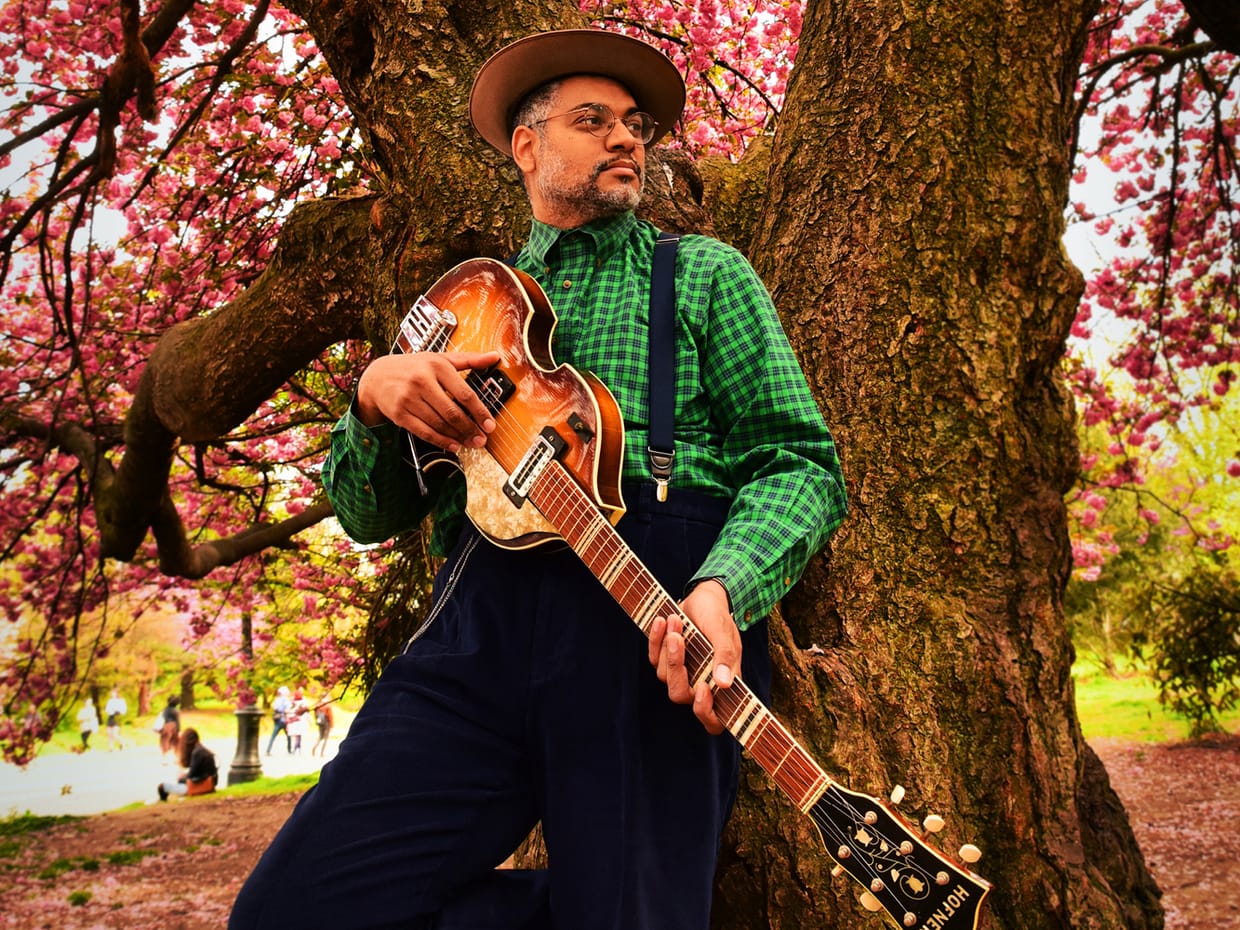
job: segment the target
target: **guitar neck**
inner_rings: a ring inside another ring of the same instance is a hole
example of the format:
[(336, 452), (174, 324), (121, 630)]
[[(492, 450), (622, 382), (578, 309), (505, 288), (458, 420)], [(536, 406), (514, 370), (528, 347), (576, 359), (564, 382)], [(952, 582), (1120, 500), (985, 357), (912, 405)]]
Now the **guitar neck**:
[[(713, 646), (642, 562), (559, 462), (552, 462), (530, 489), (529, 497), (647, 637), (655, 617), (679, 616), (683, 624), (687, 670), (691, 682), (712, 682)], [(729, 688), (714, 688), (714, 711), (735, 738), (802, 811), (806, 813), (833, 782), (738, 675)]]

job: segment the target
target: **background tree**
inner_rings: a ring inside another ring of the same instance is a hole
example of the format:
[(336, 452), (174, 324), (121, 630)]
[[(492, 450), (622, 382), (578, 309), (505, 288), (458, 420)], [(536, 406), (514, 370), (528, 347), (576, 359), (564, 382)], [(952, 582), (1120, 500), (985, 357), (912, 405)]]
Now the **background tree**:
[[(742, 84), (771, 97), (740, 65), (748, 53), (785, 34), (797, 62), (776, 132), (738, 165), (712, 164), (705, 189), (686, 158), (664, 151), (650, 170), (655, 220), (668, 228), (712, 228), (746, 246), (786, 313), (785, 322), (844, 449), (855, 515), (785, 608), (787, 626), (778, 626), (779, 706), (828, 766), (859, 788), (905, 781), (916, 809), (950, 803), (960, 814), (947, 836), (984, 846), (998, 926), (1157, 926), (1155, 895), (1117, 801), (1075, 724), (1061, 599), (1070, 561), (1063, 498), (1075, 471), (1070, 401), (1057, 368), (1082, 285), (1059, 250), (1071, 167), (1074, 86), (1096, 8), (1071, 2), (1019, 12), (981, 2), (964, 5), (820, 4), (736, 14), (705, 3), (602, 9), (604, 18), (644, 23), (667, 41), (697, 92), (736, 117)], [(4, 298), (12, 307), (3, 375), (6, 554), (18, 573), (5, 606), (43, 621), (6, 673), (6, 749), (29, 745), (28, 711), (55, 707), (75, 673), (71, 647), (80, 618), (120, 586), (186, 599), (185, 581), (231, 572), (236, 613), (264, 608), (261, 551), (298, 547), (328, 510), (314, 492), (313, 467), (366, 353), (383, 350), (405, 305), (456, 259), (508, 252), (524, 229), (525, 204), (511, 167), (474, 138), (463, 117), (463, 94), (477, 65), (509, 37), (571, 21), (561, 4), (423, 4), (417, 16), (375, 0), (343, 8), (307, 0), (280, 7), (170, 3), (145, 14), (129, 0), (115, 31), (106, 5), (77, 0), (66, 9), (13, 0), (3, 8), (12, 138), (0, 147), (14, 181), (1, 201)], [(833, 913), (842, 927), (866, 923), (808, 841), (807, 825), (758, 782), (748, 788), (721, 870), (720, 925), (788, 925)], [(421, 581), (383, 584), (384, 562), (339, 543), (339, 573), (303, 582), (360, 606), (373, 586), (409, 617), (426, 593)], [(729, 125), (737, 137), (774, 128), (758, 107)], [(94, 233), (118, 214), (130, 230), (115, 247)], [(694, 124), (685, 135), (703, 147), (720, 141)]]
[[(1147, 665), (1164, 703), (1188, 719), (1192, 736), (1218, 731), (1217, 713), (1233, 703), (1240, 680), (1236, 637), (1234, 547), (1222, 544), (1228, 530), (1240, 525), (1240, 496), (1226, 466), (1236, 447), (1237, 395), (1230, 391), (1208, 406), (1189, 410), (1173, 424), (1163, 426), (1157, 450), (1143, 455), (1142, 480), (1112, 486), (1092, 467), (1081, 476), (1089, 488), (1080, 498), (1079, 520), (1088, 527), (1095, 545), (1107, 549), (1080, 563), (1068, 588), (1067, 613), (1078, 648), (1088, 648), (1114, 674), (1135, 657)], [(1084, 461), (1102, 462), (1101, 452), (1111, 441), (1108, 428), (1101, 424), (1085, 429)]]

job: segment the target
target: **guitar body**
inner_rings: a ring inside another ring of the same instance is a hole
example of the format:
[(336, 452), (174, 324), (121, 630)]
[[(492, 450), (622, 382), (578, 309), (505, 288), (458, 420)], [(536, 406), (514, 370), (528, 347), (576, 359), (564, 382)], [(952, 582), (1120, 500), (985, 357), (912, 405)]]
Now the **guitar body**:
[[(487, 387), (502, 378), (506, 397), (491, 407), (497, 423), (485, 449), (464, 449), (453, 462), (465, 472), (468, 491), (467, 515), (480, 531), (497, 544), (515, 550), (562, 538), (535, 506), (514, 502), (502, 488), (546, 429), (552, 429), (564, 444), (556, 456), (614, 525), (625, 512), (619, 485), (624, 446), (624, 424), (618, 405), (608, 389), (596, 377), (554, 362), (550, 344), (557, 318), (540, 286), (525, 273), (492, 259), (472, 259), (450, 270), (432, 286), (423, 299), (452, 320), (449, 348), (460, 351), (499, 351), (502, 360), (491, 374), (476, 375), (475, 391), (486, 400)], [(401, 351), (419, 351), (424, 347), (400, 344)], [(453, 461), (446, 455), (439, 462)]]

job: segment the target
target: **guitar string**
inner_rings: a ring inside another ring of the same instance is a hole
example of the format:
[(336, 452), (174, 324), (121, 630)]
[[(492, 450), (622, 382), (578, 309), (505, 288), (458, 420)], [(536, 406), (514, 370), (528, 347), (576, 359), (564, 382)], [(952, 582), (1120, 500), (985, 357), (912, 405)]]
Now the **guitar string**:
[[(742, 744), (800, 807), (830, 779), (750, 690), (740, 677), (731, 688), (715, 691), (720, 716), (731, 730), (748, 707), (754, 720)], [(594, 560), (608, 566), (623, 557), (623, 566), (608, 586), (614, 597), (644, 631), (645, 626), (638, 614), (660, 615), (683, 612), (642, 563), (614, 532), (594, 535)], [(573, 482), (564, 482), (565, 494), (556, 494), (560, 498), (571, 495), (566, 504), (572, 509), (568, 516), (548, 514), (568, 539), (581, 535), (580, 524), (594, 522), (601, 525), (605, 519)], [(697, 644), (708, 660), (711, 654), (705, 636), (698, 631), (696, 637), (687, 641), (690, 646)], [(590, 553), (579, 553), (600, 579), (603, 573), (591, 563)], [(565, 507), (565, 501), (555, 501), (550, 509)], [(629, 596), (636, 588), (637, 598)]]
[[(895, 913), (890, 905), (883, 906), (899, 923), (903, 917), (903, 911), (912, 910), (892, 887), (899, 888), (898, 882), (882, 882), (882, 887), (876, 892), (872, 884), (875, 879), (882, 880), (882, 873), (874, 866), (870, 857), (863, 850), (852, 851), (857, 848), (851, 841), (847, 830), (838, 826), (816, 804), (809, 812), (811, 818), (818, 828), (827, 851), (852, 879), (876, 897), (881, 903), (884, 895), (895, 898), (901, 913)], [(841, 804), (834, 800), (832, 806), (843, 811), (846, 817), (856, 817), (859, 812), (851, 804)], [(847, 855), (841, 856), (841, 848), (849, 850)], [(823, 802), (829, 797), (824, 795)]]
[[(887, 873), (892, 881), (884, 881), (880, 892), (875, 894), (889, 893), (905, 910), (916, 913), (918, 908), (935, 907), (940, 896), (933, 893), (935, 888), (946, 888), (954, 873), (957, 885), (966, 884), (977, 890), (978, 884), (970, 875), (923, 841), (899, 815), (883, 808), (875, 799), (871, 799), (892, 825), (882, 829), (878, 823), (866, 825), (862, 812), (847, 798), (840, 786), (833, 786), (810, 812), (810, 816), (823, 832), (825, 842), (829, 834), (840, 838), (849, 849), (862, 848), (848, 842), (849, 832), (828, 820), (827, 807), (844, 812), (858, 829), (865, 828), (872, 836), (871, 848), (880, 840), (897, 856), (888, 867), (879, 868), (868, 853), (862, 852), (862, 871), (880, 879)], [(924, 884), (926, 893), (916, 897), (912, 888), (906, 888), (905, 883), (910, 875), (916, 875)], [(900, 842), (910, 840), (913, 848), (907, 854), (900, 852)], [(946, 881), (940, 882), (940, 874), (946, 877)], [(833, 856), (839, 861), (838, 854), (833, 852)], [(893, 836), (891, 831), (900, 831)]]
[[(821, 798), (831, 798), (832, 806), (853, 817), (857, 816), (858, 810), (850, 804), (843, 804), (831, 790), (833, 783), (791, 736), (765, 706), (759, 702), (759, 717), (745, 744), (745, 749), (779, 781), (778, 771), (791, 760), (792, 764), (789, 774), (812, 785), (826, 778), (827, 790)], [(490, 377), (485, 371), (471, 370), (465, 374), (465, 381), (482, 399), (496, 420), (496, 429), (488, 435), (488, 443), (523, 443), (526, 439), (519, 428), (507, 429), (499, 415), (502, 411), (502, 399), (490, 399), (485, 389)], [(713, 659), (713, 651), (697, 627), (690, 627), (698, 635), (686, 637), (686, 653), (693, 661), (693, 668), (699, 668)], [(729, 710), (735, 715), (752, 701), (758, 701), (745, 686), (744, 693), (737, 693), (735, 689), (716, 689), (716, 701), (733, 705)], [(809, 812), (820, 828), (842, 840), (847, 840), (847, 834), (816, 815), (816, 804)], [(666, 592), (660, 591), (664, 614), (677, 613), (684, 616), (678, 605)], [(444, 351), (455, 346), (450, 332), (445, 330), (438, 341), (442, 347), (427, 351)], [(787, 747), (771, 747), (765, 737), (772, 727)], [(605, 520), (591, 501), (587, 519)], [(515, 456), (523, 451), (513, 445), (501, 450)], [(781, 784), (789, 794), (793, 796), (793, 789)], [(641, 581), (640, 577), (630, 582), (629, 587)], [(622, 606), (626, 606), (624, 600), (617, 596)], [(631, 560), (640, 564), (634, 555)]]
[[(835, 787), (810, 810), (810, 816), (821, 831), (829, 852), (852, 877), (869, 890), (891, 915), (900, 923), (906, 912), (913, 912), (920, 922), (927, 916), (916, 911), (937, 906), (934, 888), (941, 887), (935, 876), (940, 871), (946, 871), (947, 866), (920, 840), (910, 831), (906, 830), (904, 838), (912, 837), (913, 849), (909, 854), (899, 853), (900, 841), (875, 825), (866, 824), (859, 809), (839, 794)], [(880, 868), (864, 846), (850, 841), (849, 831), (836, 825), (828, 816), (827, 806), (843, 812), (845, 817), (851, 818), (856, 829), (866, 829), (872, 836), (871, 846), (880, 840), (899, 857), (887, 867)], [(916, 897), (905, 886), (899, 871), (916, 874), (923, 883), (926, 891), (921, 897)], [(919, 848), (928, 852), (935, 867), (930, 869), (913, 856)], [(839, 848), (832, 849), (829, 844), (833, 838), (850, 851), (847, 857), (841, 858)], [(891, 905), (881, 902), (884, 895), (893, 899), (900, 912), (896, 912)], [(883, 882), (876, 892), (871, 883), (864, 880), (865, 876)], [(850, 868), (849, 861), (855, 858), (858, 864)], [(893, 815), (887, 813), (889, 817), (899, 826)]]

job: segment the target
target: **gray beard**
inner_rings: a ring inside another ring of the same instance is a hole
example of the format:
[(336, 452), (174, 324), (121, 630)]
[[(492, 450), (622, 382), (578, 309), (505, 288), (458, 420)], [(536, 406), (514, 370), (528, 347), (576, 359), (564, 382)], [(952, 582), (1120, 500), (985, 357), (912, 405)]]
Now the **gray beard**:
[(568, 206), (588, 214), (592, 220), (613, 216), (636, 208), (640, 201), (644, 188), (644, 171), (637, 166), (637, 186), (627, 185), (606, 192), (597, 185), (601, 174), (613, 164), (616, 159), (608, 159), (595, 166), (589, 178), (574, 184), (568, 184), (563, 182), (564, 166), (563, 161), (544, 162), (544, 170), (540, 172), (537, 181), (539, 190), (544, 199), (551, 203)]

